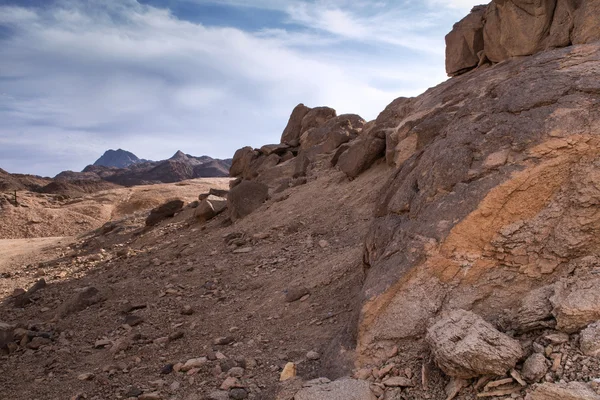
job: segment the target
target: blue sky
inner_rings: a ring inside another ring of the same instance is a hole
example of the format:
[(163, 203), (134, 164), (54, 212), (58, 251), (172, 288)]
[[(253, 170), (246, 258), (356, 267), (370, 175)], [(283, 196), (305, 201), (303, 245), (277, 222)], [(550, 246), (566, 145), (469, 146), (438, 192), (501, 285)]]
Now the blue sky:
[(293, 106), (301, 102), (312, 107), (326, 104), (341, 113), (356, 113), (370, 121), (397, 96), (414, 96), (444, 80), (444, 34), (479, 1), (395, 0), (286, 0), (0, 0), (0, 167), (8, 171), (52, 176), (63, 170), (81, 170), (110, 148), (124, 148), (145, 159), (166, 159), (179, 149), (191, 154), (227, 158), (238, 148), (278, 142)]

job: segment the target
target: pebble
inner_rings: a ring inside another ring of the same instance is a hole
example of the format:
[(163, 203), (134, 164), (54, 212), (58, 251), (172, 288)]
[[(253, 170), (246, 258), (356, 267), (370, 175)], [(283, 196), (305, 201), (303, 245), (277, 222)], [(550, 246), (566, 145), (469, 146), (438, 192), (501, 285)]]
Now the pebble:
[(183, 315), (191, 315), (195, 312), (194, 311), (190, 305), (185, 305), (182, 310), (181, 313)]
[(173, 369), (174, 365), (172, 364), (167, 364), (161, 368), (160, 374), (165, 375), (169, 374), (173, 372)]
[(241, 378), (244, 374), (244, 369), (240, 367), (233, 367), (228, 371), (228, 375), (232, 377)]
[(94, 379), (95, 375), (92, 373), (85, 373), (78, 375), (77, 379), (81, 381), (88, 381)]
[(242, 386), (238, 380), (237, 378), (231, 377), (227, 377), (222, 383), (220, 387), (221, 390), (225, 390), (225, 391), (229, 390), (233, 388), (241, 387)]
[(296, 376), (297, 371), (296, 370), (296, 366), (293, 362), (288, 362), (285, 366), (283, 370), (280, 375), (280, 381), (284, 381), (292, 378)]
[(180, 371), (186, 372), (189, 371), (194, 368), (197, 368), (207, 363), (207, 361), (208, 361), (206, 357), (199, 357), (201, 358), (188, 359), (184, 365), (180, 367)]
[(245, 389), (241, 388), (232, 388), (229, 393), (229, 397), (235, 400), (242, 400), (247, 398), (248, 394)]
[(127, 315), (125, 318), (124, 323), (132, 327), (136, 326), (142, 323), (145, 320), (141, 317), (136, 315)]
[(139, 400), (160, 400), (162, 399), (161, 395), (157, 392), (152, 392), (150, 393), (145, 393), (139, 396), (138, 399)]
[(229, 337), (221, 337), (214, 339), (213, 343), (215, 344), (213, 345), (227, 345), (232, 343), (236, 340), (232, 337), (227, 336)]

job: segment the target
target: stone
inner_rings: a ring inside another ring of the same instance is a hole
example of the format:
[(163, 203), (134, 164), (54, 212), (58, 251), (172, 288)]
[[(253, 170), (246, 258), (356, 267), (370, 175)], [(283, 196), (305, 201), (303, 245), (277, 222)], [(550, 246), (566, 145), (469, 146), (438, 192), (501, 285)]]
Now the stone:
[(77, 378), (78, 380), (83, 381), (88, 381), (94, 379), (95, 375), (92, 373), (83, 373), (77, 376)]
[(476, 6), (471, 11), (469, 15), (454, 25), (452, 31), (445, 36), (446, 48), (446, 73), (450, 76), (455, 76), (467, 71), (476, 67), (480, 61), (479, 54), (484, 48), (483, 32), (484, 20), (483, 20), (487, 6)]
[(153, 209), (151, 211), (145, 222), (146, 226), (154, 226), (168, 218), (172, 218), (174, 215), (182, 210), (185, 204), (182, 200), (177, 199), (165, 203), (160, 206)]
[(223, 337), (215, 338), (213, 342), (214, 345), (228, 345), (234, 342), (235, 342), (235, 338), (230, 336), (225, 336), (227, 337)]
[(327, 107), (316, 107), (309, 110), (302, 119), (301, 124), (300, 136), (296, 139), (300, 139), (302, 134), (312, 128), (318, 128), (322, 126), (337, 115), (335, 110), (331, 108)]
[(238, 400), (242, 400), (247, 398), (248, 394), (246, 390), (242, 388), (234, 388), (229, 391), (229, 396), (231, 399)]
[(332, 152), (345, 143), (349, 142), (356, 138), (362, 131), (365, 122), (360, 116), (353, 114), (345, 114), (331, 119), (321, 126), (307, 130), (302, 136), (300, 142), (301, 149), (305, 154), (309, 160), (313, 160), (316, 155), (328, 153)]
[(216, 391), (214, 391), (209, 393), (207, 397), (208, 400), (227, 400), (229, 399), (229, 395), (228, 392), (220, 390)]
[(294, 400), (376, 400), (377, 398), (372, 392), (368, 382), (346, 378), (330, 382), (326, 380), (322, 382), (318, 381), (311, 384), (312, 381), (307, 382), (302, 389), (295, 394)]
[(288, 362), (285, 366), (280, 375), (280, 381), (282, 382), (295, 377), (296, 375), (296, 366), (293, 362)]
[(136, 326), (142, 323), (144, 320), (141, 316), (130, 314), (131, 315), (127, 315), (124, 320), (124, 323), (132, 327)]
[(534, 353), (527, 358), (523, 365), (522, 371), (522, 375), (524, 379), (531, 383), (535, 383), (540, 381), (546, 374), (548, 370), (548, 360), (542, 354), (538, 353)]
[(208, 361), (206, 357), (199, 357), (197, 358), (189, 359), (180, 367), (180, 371), (185, 372), (189, 371), (194, 368), (199, 368), (206, 364)]
[(291, 303), (301, 299), (301, 298), (310, 293), (310, 291), (305, 287), (294, 287), (284, 291), (285, 293), (285, 300), (287, 303)]
[(591, 324), (580, 333), (580, 348), (583, 354), (587, 356), (596, 357), (600, 356), (600, 321)]
[(227, 199), (227, 206), (229, 210), (229, 215), (233, 222), (248, 215), (262, 205), (268, 199), (268, 186), (261, 183), (248, 181), (242, 181), (241, 183), (230, 190)]
[(386, 386), (389, 387), (411, 387), (415, 386), (413, 382), (409, 379), (405, 377), (399, 376), (395, 376), (384, 380), (382, 383)]
[(600, 284), (600, 278), (594, 279), (583, 279), (568, 283), (564, 282), (560, 283), (557, 287), (554, 295), (550, 299), (554, 307), (553, 313), (557, 321), (556, 329), (568, 333), (574, 333), (584, 328), (591, 323), (600, 320), (600, 291), (597, 290)]
[(240, 388), (244, 386), (241, 384), (237, 378), (231, 377), (227, 377), (222, 383), (220, 387), (221, 390), (225, 390), (227, 391), (233, 388)]
[(282, 155), (285, 154), (290, 147), (288, 144), (283, 143), (281, 144), (273, 144), (265, 145), (260, 148), (260, 150), (264, 155), (268, 156), (272, 154)]
[(516, 325), (517, 330), (525, 332), (536, 329), (543, 328), (552, 327), (556, 324), (552, 314), (553, 305), (550, 301), (550, 297), (554, 295), (554, 285), (549, 285), (533, 290), (524, 297), (522, 301), (516, 317), (517, 324)]
[(526, 396), (525, 400), (600, 400), (600, 395), (596, 394), (590, 387), (583, 383), (579, 382), (571, 382), (567, 383), (544, 383), (539, 385), (530, 393)]
[(38, 291), (46, 286), (46, 282), (43, 278), (36, 281), (26, 292), (22, 289), (16, 289), (13, 295), (13, 302), (14, 306), (20, 308), (24, 307), (32, 302), (31, 298), (33, 294), (34, 294)]
[(6, 323), (0, 322), (0, 350), (1, 348), (5, 348), (9, 345), (8, 344), (13, 342), (14, 340), (14, 331), (16, 327), (14, 325)]
[(376, 160), (382, 158), (385, 154), (386, 142), (384, 138), (367, 135), (368, 136), (362, 136), (351, 142), (348, 149), (340, 155), (337, 164), (340, 170), (345, 173), (347, 177), (353, 179), (372, 166)]
[(311, 109), (303, 104), (298, 104), (293, 110), (291, 114), (287, 124), (282, 134), (281, 139), (281, 143), (286, 143), (288, 144), (299, 140), (302, 132), (302, 121), (303, 119)]
[[(257, 156), (251, 147), (244, 147), (237, 150), (233, 156), (232, 163), (230, 169), (230, 177), (241, 177), (249, 168), (251, 163)], [(234, 186), (230, 186), (230, 188)]]
[(161, 400), (164, 398), (157, 392), (148, 392), (150, 393), (145, 393), (138, 396), (138, 400)]
[(174, 364), (170, 363), (165, 365), (161, 368), (160, 373), (162, 375), (167, 375), (172, 373), (174, 369)]
[(143, 391), (137, 387), (133, 386), (131, 386), (125, 393), (125, 397), (129, 398), (134, 397), (136, 398), (143, 394)]
[(469, 385), (469, 382), (466, 380), (458, 378), (451, 378), (450, 382), (445, 386), (446, 400), (452, 400), (459, 394), (461, 390)]
[(483, 375), (502, 375), (515, 366), (517, 362), (523, 355), (523, 350), (517, 341), (500, 332), (476, 314), (463, 310), (455, 310), (445, 313), (427, 331), (426, 339), (431, 348), (435, 361), (442, 371), (452, 377), (467, 379)]
[(201, 221), (207, 221), (213, 218), (222, 212), (227, 208), (227, 199), (222, 197), (218, 197), (213, 195), (209, 195), (209, 196), (202, 200), (196, 208), (194, 212), (194, 217)]
[(320, 359), (320, 355), (318, 352), (314, 351), (309, 351), (306, 355), (306, 357), (308, 360), (315, 361)]
[(80, 289), (59, 307), (57, 311), (57, 318), (63, 318), (70, 314), (81, 311), (91, 306), (104, 301), (105, 299), (104, 295), (96, 288), (92, 286), (91, 286)]
[(244, 374), (244, 369), (240, 367), (233, 367), (227, 372), (229, 376), (231, 376), (237, 378), (241, 378)]

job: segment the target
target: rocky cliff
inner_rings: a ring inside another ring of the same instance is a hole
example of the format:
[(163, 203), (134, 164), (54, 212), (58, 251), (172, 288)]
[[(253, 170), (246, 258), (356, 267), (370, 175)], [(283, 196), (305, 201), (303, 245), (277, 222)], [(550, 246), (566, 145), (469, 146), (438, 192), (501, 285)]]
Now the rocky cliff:
[(598, 16), (600, 12), (600, 2), (593, 0), (495, 0), (488, 5), (475, 7), (469, 15), (455, 25), (453, 29), (446, 37), (446, 72), (453, 77), (476, 67), (492, 63), (498, 63), (516, 57), (527, 56), (551, 49), (577, 44), (585, 44), (600, 40), (600, 31), (598, 27)]
[[(373, 121), (367, 122), (354, 115), (339, 116), (325, 106), (312, 109), (300, 104), (294, 109), (279, 145), (239, 149), (233, 160), (231, 175), (267, 185), (272, 196), (318, 177), (329, 168), (339, 169), (351, 180), (376, 164), (387, 163), (389, 177), (375, 204), (372, 226), (366, 234), (363, 258), (365, 274), (362, 305), (357, 324), (356, 364), (360, 378), (382, 382), (381, 367), (400, 364), (427, 371), (432, 364), (461, 385), (451, 398), (470, 383), (459, 380), (509, 374), (501, 395), (520, 392), (521, 373), (530, 381), (587, 381), (595, 376), (576, 362), (577, 345), (569, 338), (600, 319), (600, 298), (593, 288), (598, 286), (600, 217), (596, 214), (600, 197), (597, 167), (600, 160), (600, 88), (597, 77), (600, 70), (600, 3), (596, 1), (507, 1), (477, 7), (447, 36), (447, 73), (457, 76), (415, 98), (397, 98)], [(530, 359), (538, 347), (547, 345), (545, 357), (555, 362), (552, 369), (532, 378)], [(570, 399), (569, 389), (550, 386), (527, 398), (546, 398), (555, 390)], [(548, 334), (567, 338), (554, 344)]]

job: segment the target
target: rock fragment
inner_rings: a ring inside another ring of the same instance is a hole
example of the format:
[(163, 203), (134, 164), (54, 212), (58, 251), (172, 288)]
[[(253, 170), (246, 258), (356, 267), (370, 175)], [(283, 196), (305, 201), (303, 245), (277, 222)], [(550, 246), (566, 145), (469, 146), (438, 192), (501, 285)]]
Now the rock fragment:
[(449, 376), (466, 379), (484, 375), (496, 375), (501, 376), (516, 365), (517, 361), (522, 357), (523, 351), (519, 342), (498, 331), (494, 327), (472, 312), (461, 310), (454, 310), (443, 314), (441, 318), (428, 329), (426, 340), (430, 346), (437, 364)]

